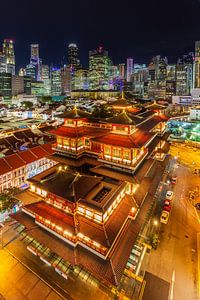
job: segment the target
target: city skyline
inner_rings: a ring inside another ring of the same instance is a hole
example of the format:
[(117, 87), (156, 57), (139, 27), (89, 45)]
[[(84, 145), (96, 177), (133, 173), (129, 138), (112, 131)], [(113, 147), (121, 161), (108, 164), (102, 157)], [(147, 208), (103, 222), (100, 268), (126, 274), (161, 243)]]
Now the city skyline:
[[(138, 62), (148, 61), (154, 55), (159, 54), (167, 56), (173, 63), (180, 54), (189, 52), (193, 47), (194, 41), (199, 39), (199, 34), (198, 29), (199, 25), (198, 16), (200, 5), (199, 1), (191, 1), (185, 0), (181, 2), (181, 8), (178, 2), (169, 1), (165, 7), (158, 1), (154, 1), (153, 5), (144, 0), (144, 1), (133, 3), (127, 0), (123, 4), (124, 10), (121, 10), (121, 6), (114, 5), (113, 0), (108, 3), (103, 1), (97, 6), (90, 1), (82, 3), (79, 0), (72, 3), (66, 3), (60, 0), (57, 4), (56, 8), (45, 1), (41, 3), (30, 1), (29, 6), (19, 5), (19, 1), (12, 1), (2, 4), (2, 9), (9, 12), (9, 23), (7, 18), (7, 14), (3, 14), (0, 21), (1, 29), (0, 34), (2, 38), (6, 37), (11, 38), (15, 41), (16, 54), (17, 60), (17, 68), (22, 65), (27, 64), (29, 52), (29, 45), (33, 43), (38, 43), (41, 47), (41, 56), (44, 57), (45, 63), (51, 63), (58, 64), (66, 53), (67, 44), (71, 42), (77, 43), (80, 49), (80, 60), (86, 65), (89, 50), (94, 49), (101, 43), (108, 50), (115, 63), (121, 63), (129, 56), (133, 57)], [(182, 14), (183, 8), (187, 13), (187, 20)]]

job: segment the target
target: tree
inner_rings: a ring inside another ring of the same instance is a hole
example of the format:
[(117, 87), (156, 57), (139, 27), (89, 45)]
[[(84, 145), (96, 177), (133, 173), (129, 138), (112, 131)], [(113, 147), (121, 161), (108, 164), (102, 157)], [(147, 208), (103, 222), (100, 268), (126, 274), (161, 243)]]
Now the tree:
[(21, 102), (21, 105), (27, 109), (31, 109), (33, 107), (33, 103), (29, 101), (25, 101)]
[(53, 102), (53, 100), (51, 96), (43, 96), (40, 98), (40, 102), (43, 104), (52, 104)]
[(3, 192), (0, 193), (0, 212), (4, 212), (3, 211), (12, 209), (19, 201), (13, 197), (18, 193), (19, 193), (20, 189), (15, 187), (5, 189)]
[(92, 113), (92, 115), (96, 118), (107, 118), (112, 116), (112, 112), (111, 111), (108, 107), (107, 105), (102, 105), (98, 107), (95, 107)]

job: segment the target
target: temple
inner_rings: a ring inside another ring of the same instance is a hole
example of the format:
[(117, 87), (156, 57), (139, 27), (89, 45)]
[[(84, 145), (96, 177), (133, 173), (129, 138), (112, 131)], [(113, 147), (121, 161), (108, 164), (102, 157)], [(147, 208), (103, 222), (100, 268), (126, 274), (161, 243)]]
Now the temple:
[(149, 147), (157, 135), (163, 135), (166, 128), (166, 117), (158, 112), (151, 111), (141, 112), (136, 115), (132, 113), (127, 113), (124, 108), (121, 112), (114, 116), (105, 120), (92, 119), (90, 114), (81, 111), (76, 108), (74, 109), (59, 116), (59, 117), (64, 119), (64, 125), (55, 130), (52, 130), (50, 133), (56, 136), (56, 142), (53, 146), (54, 151), (58, 154), (78, 158), (84, 155), (86, 155), (94, 159), (95, 161), (102, 162), (108, 165), (117, 167), (130, 172), (134, 172), (149, 153)]
[[(63, 125), (49, 132), (56, 137), (56, 141), (52, 147), (55, 154), (50, 156), (57, 164), (35, 176), (28, 179), (30, 187), (29, 192), (35, 200), (23, 207), (22, 211), (13, 216), (19, 223), (23, 225), (32, 237), (49, 248), (63, 259), (69, 263), (72, 269), (79, 265), (94, 276), (104, 284), (109, 285), (119, 285), (125, 266), (138, 235), (150, 204), (146, 205), (140, 200), (136, 200), (134, 194), (139, 185), (134, 175), (141, 163), (151, 155), (160, 154), (165, 143), (163, 136), (165, 132), (167, 119), (156, 106), (156, 111), (151, 109), (137, 109), (126, 107), (125, 102), (122, 108), (117, 108), (112, 118), (102, 119), (94, 119), (91, 115), (76, 108), (65, 112), (59, 116), (63, 121)], [(32, 251), (37, 255), (41, 255), (36, 252)]]

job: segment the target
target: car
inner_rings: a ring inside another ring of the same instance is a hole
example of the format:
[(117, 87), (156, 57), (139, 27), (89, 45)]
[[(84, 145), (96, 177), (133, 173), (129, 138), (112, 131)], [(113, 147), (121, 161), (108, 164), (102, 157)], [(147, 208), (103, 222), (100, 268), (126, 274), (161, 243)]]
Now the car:
[(176, 184), (177, 178), (178, 177), (172, 177), (171, 179), (171, 183), (174, 184)]
[(167, 191), (166, 196), (167, 201), (168, 200), (172, 200), (173, 196), (173, 192), (171, 191)]
[(169, 217), (169, 213), (170, 212), (166, 211), (163, 210), (160, 218), (160, 222), (164, 224), (167, 224), (168, 222)]
[(164, 205), (171, 206), (171, 202), (173, 201), (166, 199), (164, 203)]
[(164, 211), (168, 211), (169, 213), (171, 209), (171, 205), (164, 205), (163, 210)]

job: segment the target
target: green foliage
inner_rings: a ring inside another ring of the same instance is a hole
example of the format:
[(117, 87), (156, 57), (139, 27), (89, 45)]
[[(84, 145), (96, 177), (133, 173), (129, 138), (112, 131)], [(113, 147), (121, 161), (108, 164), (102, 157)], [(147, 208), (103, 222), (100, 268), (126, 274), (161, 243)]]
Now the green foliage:
[(13, 187), (10, 188), (6, 189), (2, 192), (0, 194), (0, 212), (2, 212), (8, 209), (12, 209), (14, 206), (14, 205), (18, 203), (18, 200), (13, 197), (20, 191), (19, 188)]
[(27, 109), (31, 109), (33, 107), (33, 103), (29, 101), (24, 101), (20, 104)]
[(44, 104), (52, 104), (53, 102), (53, 100), (51, 96), (43, 96), (40, 98), (40, 102)]
[(107, 105), (102, 105), (98, 107), (94, 107), (96, 108), (94, 109), (92, 115), (94, 116), (92, 117), (99, 118), (107, 118), (112, 116), (113, 115), (111, 110), (109, 109)]

